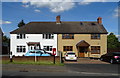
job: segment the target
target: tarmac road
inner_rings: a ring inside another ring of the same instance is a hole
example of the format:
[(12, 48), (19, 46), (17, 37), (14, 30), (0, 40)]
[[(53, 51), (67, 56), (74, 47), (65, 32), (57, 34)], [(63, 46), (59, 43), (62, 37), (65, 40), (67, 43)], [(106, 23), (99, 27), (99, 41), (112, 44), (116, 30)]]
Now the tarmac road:
[[(39, 76), (70, 76), (68, 77), (73, 76), (87, 76), (87, 78), (91, 76), (105, 76), (105, 77), (102, 78), (104, 78), (107, 76), (110, 76), (107, 78), (115, 78), (119, 76), (120, 78), (120, 64), (111, 64), (104, 62), (103, 62), (99, 60), (94, 60), (81, 58), (76, 62), (63, 62), (66, 64), (63, 66), (55, 66), (39, 65), (29, 65), (13, 64), (2, 64), (2, 67), (0, 67), (0, 70), (2, 70), (2, 77), (5, 78), (6, 78), (6, 76), (12, 77), (19, 78), (17, 77), (15, 76), (20, 76), (20, 77), (21, 78), (22, 78), (21, 76), (24, 76), (22, 77), (24, 78), (28, 77), (27, 78)], [(27, 77), (24, 77), (25, 76)], [(112, 77), (113, 76), (115, 77)]]
[(119, 64), (73, 64), (69, 63), (71, 64), (65, 64), (65, 66), (48, 66), (32, 65), (27, 65), (11, 64), (7, 64), (3, 65), (3, 66), (2, 70), (3, 68), (2, 75), (5, 76), (116, 76), (120, 75), (118, 72), (119, 72)]

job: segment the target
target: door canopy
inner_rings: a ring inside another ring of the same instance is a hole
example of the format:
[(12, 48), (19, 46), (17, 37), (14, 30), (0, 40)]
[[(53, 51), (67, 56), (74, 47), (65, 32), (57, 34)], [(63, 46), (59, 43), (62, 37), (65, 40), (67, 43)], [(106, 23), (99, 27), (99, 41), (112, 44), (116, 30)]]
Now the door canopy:
[(40, 45), (40, 42), (28, 42), (28, 44), (27, 42), (28, 46), (33, 45), (33, 46), (36, 45)]
[(75, 45), (78, 47), (89, 47), (91, 45), (89, 44), (84, 40), (82, 40)]

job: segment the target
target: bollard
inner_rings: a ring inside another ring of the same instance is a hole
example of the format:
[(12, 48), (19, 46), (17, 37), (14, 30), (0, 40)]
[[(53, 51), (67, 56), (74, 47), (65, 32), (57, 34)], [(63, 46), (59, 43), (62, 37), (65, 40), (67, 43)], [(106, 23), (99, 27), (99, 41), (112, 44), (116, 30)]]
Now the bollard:
[(12, 52), (10, 52), (10, 62), (13, 62), (12, 56)]

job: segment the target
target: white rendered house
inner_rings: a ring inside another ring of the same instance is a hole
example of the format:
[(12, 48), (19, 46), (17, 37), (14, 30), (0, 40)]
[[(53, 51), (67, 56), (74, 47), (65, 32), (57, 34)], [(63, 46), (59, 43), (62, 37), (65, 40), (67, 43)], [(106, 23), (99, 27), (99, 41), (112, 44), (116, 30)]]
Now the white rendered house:
[(61, 28), (60, 25), (60, 16), (57, 16), (56, 18), (56, 22), (30, 22), (27, 24), (23, 26), (18, 28), (19, 29), (14, 30), (11, 32), (10, 33), (10, 51), (11, 51), (13, 56), (21, 56), (25, 55), (27, 51), (31, 50), (40, 49), (45, 49), (47, 52), (52, 53), (53, 48), (56, 48), (56, 56), (60, 55), (58, 53), (58, 40), (57, 36), (59, 32), (57, 31)]
[(11, 49), (12, 55), (19, 56), (23, 56), (28, 50), (41, 49), (46, 49), (47, 52), (52, 53), (52, 48), (56, 48), (57, 51), (57, 34), (10, 34), (11, 40), (10, 51)]

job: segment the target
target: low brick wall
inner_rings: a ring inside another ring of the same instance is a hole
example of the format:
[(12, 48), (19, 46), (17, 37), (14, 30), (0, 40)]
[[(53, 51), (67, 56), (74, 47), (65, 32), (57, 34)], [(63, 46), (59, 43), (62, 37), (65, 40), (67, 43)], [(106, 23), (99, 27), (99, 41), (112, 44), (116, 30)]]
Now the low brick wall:
[[(33, 56), (14, 56), (13, 59), (15, 61), (35, 61), (35, 57)], [(53, 61), (54, 59), (54, 57), (52, 56), (36, 56), (36, 60), (39, 61)], [(2, 56), (2, 60), (9, 60), (9, 56)], [(58, 56), (56, 56), (55, 59), (56, 62), (60, 62), (60, 57)]]

